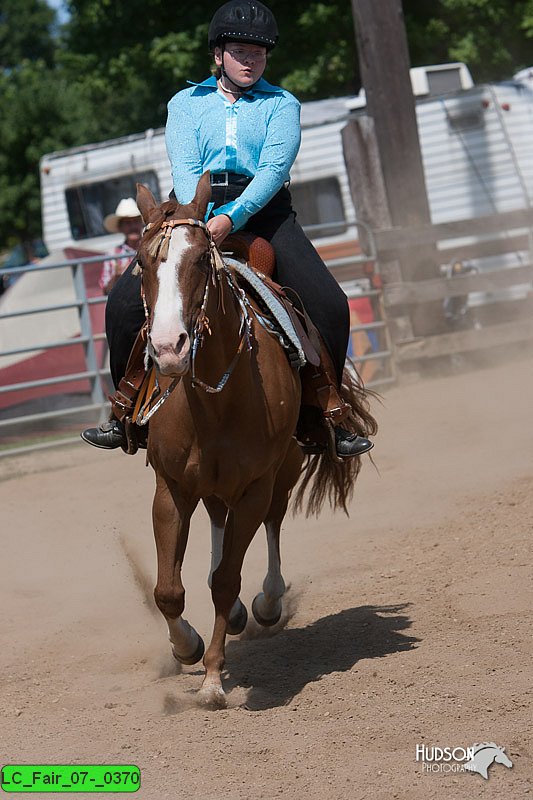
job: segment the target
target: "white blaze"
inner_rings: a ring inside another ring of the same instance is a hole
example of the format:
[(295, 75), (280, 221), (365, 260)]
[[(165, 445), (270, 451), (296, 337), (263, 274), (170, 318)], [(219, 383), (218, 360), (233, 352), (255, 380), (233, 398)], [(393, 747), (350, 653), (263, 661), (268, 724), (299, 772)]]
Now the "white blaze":
[(167, 345), (174, 346), (184, 331), (183, 312), (183, 302), (179, 287), (177, 269), (185, 253), (192, 246), (188, 240), (188, 231), (186, 227), (180, 226), (172, 231), (167, 259), (161, 262), (158, 269), (158, 296), (155, 307), (151, 335), (151, 340), (156, 348)]

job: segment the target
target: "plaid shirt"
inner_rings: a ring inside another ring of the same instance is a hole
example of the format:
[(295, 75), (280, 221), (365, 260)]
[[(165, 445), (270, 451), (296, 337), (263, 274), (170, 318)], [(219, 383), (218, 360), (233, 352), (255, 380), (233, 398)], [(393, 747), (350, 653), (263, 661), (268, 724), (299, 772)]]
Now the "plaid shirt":
[(116, 256), (105, 261), (99, 281), (100, 288), (105, 292), (112, 280), (123, 273), (128, 266), (132, 259), (136, 254), (136, 250), (124, 243), (115, 248), (110, 255)]

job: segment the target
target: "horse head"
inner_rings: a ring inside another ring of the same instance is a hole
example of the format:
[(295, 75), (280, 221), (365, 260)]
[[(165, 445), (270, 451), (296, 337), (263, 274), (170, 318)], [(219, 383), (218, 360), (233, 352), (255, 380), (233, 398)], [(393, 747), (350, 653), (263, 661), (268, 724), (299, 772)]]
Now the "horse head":
[(497, 752), (495, 758), (495, 762), (503, 765), (508, 768), (512, 768), (512, 762), (506, 754), (503, 747), (498, 747)]
[(138, 260), (142, 273), (142, 283), (148, 318), (148, 353), (160, 374), (167, 376), (182, 376), (189, 370), (192, 336), (200, 311), (211, 264), (210, 239), (203, 222), (212, 191), (208, 171), (199, 180), (195, 195), (190, 204), (181, 207), (176, 201), (170, 200), (158, 205), (150, 190), (142, 184), (137, 184), (137, 204), (145, 224), (145, 229), (138, 252)]

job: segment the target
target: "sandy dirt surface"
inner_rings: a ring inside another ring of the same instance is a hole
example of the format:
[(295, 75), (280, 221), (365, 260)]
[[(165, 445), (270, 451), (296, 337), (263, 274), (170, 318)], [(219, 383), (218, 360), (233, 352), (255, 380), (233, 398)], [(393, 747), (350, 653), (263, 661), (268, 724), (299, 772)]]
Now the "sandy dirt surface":
[[(278, 796), (327, 800), (501, 798), (508, 800), (530, 796), (533, 774), (531, 691), (533, 476), (533, 360), (523, 359), (502, 366), (397, 386), (374, 409), (382, 425), (375, 449), (376, 470), (367, 459), (349, 518), (326, 513), (319, 519), (287, 518), (283, 531), (284, 576), (290, 584), (282, 625), (264, 634), (251, 622), (242, 638), (228, 640), (226, 681), (229, 709), (212, 713), (195, 704), (202, 674), (198, 666), (177, 669), (170, 653), (164, 623), (150, 600), (156, 570), (150, 516), (154, 477), (142, 460), (80, 446), (0, 461), (1, 557), (1, 763), (138, 764), (142, 771), (141, 799), (253, 800)], [(209, 534), (205, 514), (198, 512), (193, 521), (185, 572), (188, 617), (206, 639), (210, 633), (212, 609), (208, 588)], [(493, 764), (488, 779), (466, 772), (428, 772), (416, 757), (416, 745), (462, 747), (490, 741), (505, 747), (514, 767)], [(247, 555), (241, 596), (248, 605), (260, 587), (265, 569), (266, 540), (260, 531)]]

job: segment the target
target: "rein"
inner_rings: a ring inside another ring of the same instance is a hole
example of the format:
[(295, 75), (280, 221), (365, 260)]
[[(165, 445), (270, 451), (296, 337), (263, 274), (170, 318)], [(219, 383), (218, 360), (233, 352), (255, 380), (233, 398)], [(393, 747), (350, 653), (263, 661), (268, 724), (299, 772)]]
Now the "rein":
[[(193, 329), (191, 349), (191, 383), (194, 388), (198, 387), (211, 394), (221, 392), (227, 383), (244, 349), (250, 351), (252, 347), (251, 340), (252, 322), (248, 309), (247, 299), (243, 290), (237, 285), (231, 272), (225, 263), (205, 223), (195, 218), (165, 220), (161, 225), (162, 232), (149, 245), (148, 252), (155, 257), (165, 258), (168, 253), (170, 240), (174, 227), (184, 225), (200, 228), (206, 234), (209, 244), (210, 266), (207, 278), (201, 307)], [(205, 333), (212, 335), (207, 309), (210, 285), (216, 286), (221, 274), (223, 272), (229, 287), (239, 306), (240, 312), (239, 334), (240, 340), (234, 357), (216, 385), (212, 386), (201, 380), (196, 373), (196, 357), (205, 340)], [(181, 378), (175, 378), (154, 405), (150, 408), (151, 403), (160, 392), (157, 379), (152, 393), (142, 407), (135, 421), (137, 425), (145, 425), (162, 404), (167, 400)], [(141, 282), (141, 292), (145, 314), (148, 337), (150, 333), (150, 313), (146, 302), (144, 290)], [(155, 223), (148, 223), (144, 230), (150, 230)]]

